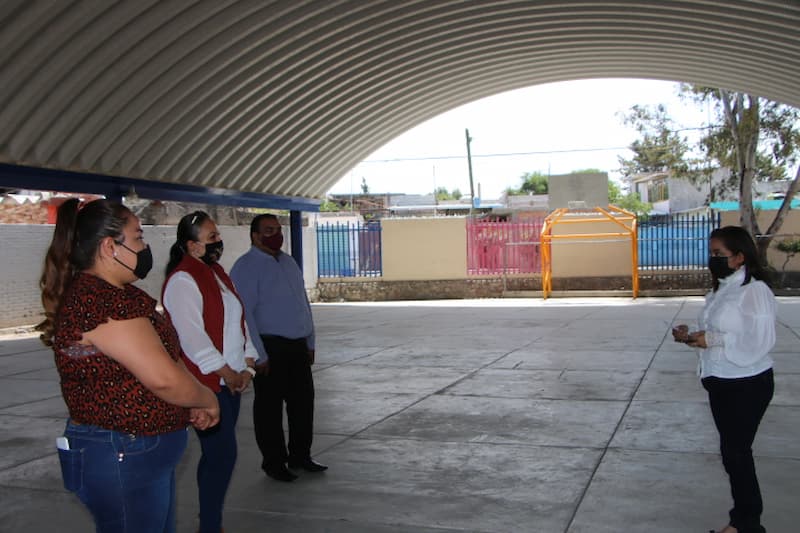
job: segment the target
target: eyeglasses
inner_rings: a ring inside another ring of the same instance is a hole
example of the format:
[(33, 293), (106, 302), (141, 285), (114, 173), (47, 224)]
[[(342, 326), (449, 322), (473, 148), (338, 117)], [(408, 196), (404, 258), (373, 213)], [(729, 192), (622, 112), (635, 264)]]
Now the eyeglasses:
[(276, 234), (281, 232), (281, 227), (279, 226), (266, 226), (268, 227), (264, 227), (262, 233), (266, 235), (271, 235)]

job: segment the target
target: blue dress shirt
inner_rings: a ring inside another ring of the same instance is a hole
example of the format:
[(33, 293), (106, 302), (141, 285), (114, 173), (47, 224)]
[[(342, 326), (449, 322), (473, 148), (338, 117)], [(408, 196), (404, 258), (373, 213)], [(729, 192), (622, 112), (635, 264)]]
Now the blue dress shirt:
[(309, 349), (314, 349), (315, 343), (312, 313), (305, 289), (302, 272), (293, 258), (282, 251), (275, 257), (254, 246), (237, 260), (229, 273), (244, 304), (246, 321), (249, 331), (253, 333), (253, 342), (259, 354), (259, 363), (266, 361), (268, 356), (259, 335), (274, 335), (294, 339), (305, 338)]

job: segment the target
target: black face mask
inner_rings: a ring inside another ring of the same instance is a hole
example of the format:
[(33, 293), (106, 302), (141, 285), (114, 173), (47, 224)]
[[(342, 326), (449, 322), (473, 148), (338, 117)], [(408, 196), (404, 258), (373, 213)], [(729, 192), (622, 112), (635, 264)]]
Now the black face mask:
[(136, 255), (137, 259), (135, 268), (130, 267), (118, 259), (114, 256), (115, 260), (122, 265), (133, 272), (139, 279), (145, 279), (145, 278), (152, 268), (153, 264), (153, 258), (151, 250), (148, 244), (142, 251), (135, 252), (120, 241), (116, 243), (118, 244)]
[(728, 265), (728, 257), (716, 256), (710, 256), (708, 262), (708, 267), (713, 276), (717, 279), (724, 279), (736, 271)]
[(204, 246), (206, 251), (204, 255), (199, 258), (208, 265), (218, 262), (222, 255), (224, 250), (223, 241), (220, 241), (212, 243), (208, 243)]

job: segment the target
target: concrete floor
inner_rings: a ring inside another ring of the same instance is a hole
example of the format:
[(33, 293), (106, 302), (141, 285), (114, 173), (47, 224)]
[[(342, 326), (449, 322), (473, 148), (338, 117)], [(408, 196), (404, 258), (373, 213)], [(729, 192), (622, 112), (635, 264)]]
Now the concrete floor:
[[(695, 353), (669, 339), (670, 324), (693, 321), (702, 303), (699, 298), (643, 299), (496, 300), (314, 305), (318, 342), (315, 376), (317, 392), (315, 458), (331, 466), (325, 474), (305, 474), (289, 485), (264, 477), (249, 418), (252, 393), (246, 393), (239, 428), (239, 460), (227, 500), (225, 526), (228, 532), (380, 533), (511, 532), (704, 532), (725, 523), (730, 502), (727, 483), (717, 451), (717, 437), (704, 394), (695, 375)], [(0, 532), (91, 532), (91, 518), (74, 496), (62, 489), (54, 443), (66, 416), (51, 355), (35, 338), (0, 340)], [(764, 523), (770, 533), (797, 533), (800, 514), (797, 495), (800, 464), (800, 299), (780, 299), (776, 370), (776, 394), (754, 445), (765, 503)], [(193, 434), (179, 473), (179, 531), (190, 532), (197, 528), (194, 469), (199, 455)]]

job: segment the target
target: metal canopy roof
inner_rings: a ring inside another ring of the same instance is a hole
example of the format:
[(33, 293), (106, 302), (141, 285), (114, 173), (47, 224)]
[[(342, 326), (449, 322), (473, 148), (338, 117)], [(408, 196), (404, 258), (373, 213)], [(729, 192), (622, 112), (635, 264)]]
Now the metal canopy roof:
[(592, 78), (624, 77), (678, 80), (745, 91), (800, 107), (800, 92), (796, 78), (800, 65), (800, 4), (797, 0), (599, 1), (588, 0), (520, 1), (390, 0), (263, 1), (229, 0), (190, 1), (126, 0), (121, 2), (0, 0), (0, 162), (154, 181), (213, 192), (221, 189), (317, 200), (356, 163), (400, 133), (451, 108), (496, 93), (547, 82)]

